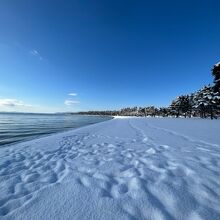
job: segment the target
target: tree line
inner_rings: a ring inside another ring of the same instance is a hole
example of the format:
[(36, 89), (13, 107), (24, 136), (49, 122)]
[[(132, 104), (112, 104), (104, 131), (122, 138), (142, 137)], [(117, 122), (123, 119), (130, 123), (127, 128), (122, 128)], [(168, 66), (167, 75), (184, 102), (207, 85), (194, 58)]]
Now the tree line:
[(209, 117), (212, 119), (220, 117), (220, 62), (215, 64), (211, 71), (214, 78), (213, 83), (205, 86), (197, 91), (191, 94), (181, 95), (175, 98), (168, 107), (164, 107), (158, 108), (154, 106), (125, 108), (118, 110), (108, 111), (110, 110), (104, 111), (94, 111), (78, 112), (78, 114), (95, 115), (102, 115), (117, 116), (115, 115), (124, 116), (150, 116), (154, 117), (159, 116), (166, 117), (170, 116), (177, 117), (198, 117), (205, 118)]

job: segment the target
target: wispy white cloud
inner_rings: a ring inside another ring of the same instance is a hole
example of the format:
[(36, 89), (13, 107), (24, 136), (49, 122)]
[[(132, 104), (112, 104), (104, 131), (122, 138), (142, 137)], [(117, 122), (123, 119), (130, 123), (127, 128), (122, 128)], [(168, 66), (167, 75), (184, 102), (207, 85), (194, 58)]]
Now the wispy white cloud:
[(30, 53), (35, 56), (38, 56), (39, 54), (40, 53), (36, 50), (31, 50)]
[(67, 100), (64, 101), (64, 104), (68, 106), (76, 104), (77, 104), (81, 103), (79, 101), (67, 99)]
[(22, 101), (15, 99), (0, 99), (0, 106), (11, 107), (32, 107), (32, 105), (27, 104)]
[(77, 93), (70, 93), (67, 95), (72, 96), (77, 96)]
[(43, 58), (37, 50), (33, 49), (30, 51), (30, 53), (31, 55), (36, 57), (40, 60), (43, 60)]

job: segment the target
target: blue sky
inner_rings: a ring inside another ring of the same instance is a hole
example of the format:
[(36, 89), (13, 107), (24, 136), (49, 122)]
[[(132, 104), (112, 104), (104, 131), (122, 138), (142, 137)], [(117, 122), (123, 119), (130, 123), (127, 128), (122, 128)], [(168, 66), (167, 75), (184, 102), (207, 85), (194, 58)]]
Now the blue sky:
[(1, 0), (0, 5), (0, 111), (13, 111), (46, 112), (115, 109), (128, 106), (145, 106), (150, 105), (167, 106), (173, 98), (179, 95), (192, 92), (207, 84), (212, 82), (211, 67), (220, 60), (220, 15), (219, 11), (220, 1), (187, 0), (181, 1), (171, 0), (145, 1), (99, 0), (93, 1), (87, 0), (62, 1), (50, 0)]

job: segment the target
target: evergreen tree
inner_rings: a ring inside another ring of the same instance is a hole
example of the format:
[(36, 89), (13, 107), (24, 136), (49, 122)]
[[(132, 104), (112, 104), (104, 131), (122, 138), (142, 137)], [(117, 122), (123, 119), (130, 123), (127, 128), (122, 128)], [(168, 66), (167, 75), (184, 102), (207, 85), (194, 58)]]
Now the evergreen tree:
[(220, 61), (219, 63), (215, 64), (212, 70), (212, 74), (214, 77), (214, 84), (213, 88), (214, 92), (214, 98), (215, 102), (216, 114), (219, 115), (220, 113)]
[(220, 62), (216, 64), (215, 64), (212, 70), (212, 74), (214, 77), (214, 92), (218, 92), (219, 94), (217, 95), (220, 95)]
[(180, 115), (184, 115), (186, 118), (187, 114), (191, 111), (192, 106), (191, 102), (190, 97), (189, 95), (181, 95), (183, 96), (179, 96), (174, 100), (173, 100), (170, 106), (170, 108), (173, 114), (177, 116), (175, 117), (179, 117)]
[(214, 87), (210, 85), (208, 86), (206, 86), (196, 92), (194, 96), (194, 107), (199, 111), (200, 117), (205, 118), (207, 117), (207, 114), (209, 114), (211, 118), (212, 119), (213, 119), (215, 115), (214, 115), (217, 108), (218, 99), (216, 95), (216, 92), (214, 92)]
[(173, 100), (170, 106), (170, 108), (172, 112), (172, 114), (173, 114), (177, 117), (179, 117), (180, 113), (180, 96), (177, 97), (177, 98)]

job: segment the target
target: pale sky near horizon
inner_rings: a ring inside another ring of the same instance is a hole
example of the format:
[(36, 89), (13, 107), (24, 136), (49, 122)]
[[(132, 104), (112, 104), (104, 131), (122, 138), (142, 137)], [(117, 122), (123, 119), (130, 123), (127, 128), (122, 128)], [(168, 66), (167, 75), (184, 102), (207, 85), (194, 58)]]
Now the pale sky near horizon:
[(211, 74), (211, 69), (214, 64), (220, 61), (220, 15), (219, 11), (220, 1), (214, 0), (207, 1), (203, 0), (166, 0), (146, 1), (98, 0), (94, 1), (84, 0), (67, 1), (55, 0), (1, 0), (0, 5), (0, 111), (45, 112), (56, 112), (92, 110), (117, 109), (130, 106), (166, 106), (178, 95), (190, 93), (213, 81)]

